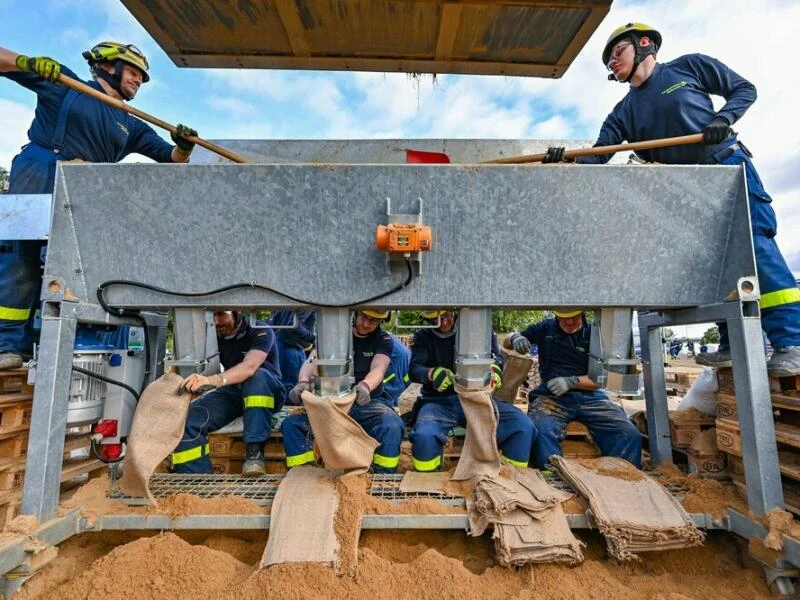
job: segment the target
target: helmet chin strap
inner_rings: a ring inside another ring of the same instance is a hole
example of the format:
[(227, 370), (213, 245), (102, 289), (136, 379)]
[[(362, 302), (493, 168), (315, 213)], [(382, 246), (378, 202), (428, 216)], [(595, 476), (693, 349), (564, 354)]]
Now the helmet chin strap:
[(110, 73), (101, 67), (100, 68), (96, 62), (92, 67), (92, 72), (105, 81), (126, 101), (129, 101), (133, 98), (127, 94), (122, 90), (121, 83), (123, 67), (123, 61), (119, 60), (116, 60), (112, 63), (114, 67), (114, 74)]
[(631, 32), (630, 38), (635, 50), (635, 54), (633, 66), (629, 74), (624, 80), (620, 80), (612, 73), (608, 75), (608, 81), (618, 81), (621, 83), (629, 83), (633, 77), (638, 67), (645, 58), (649, 55), (656, 55), (658, 48), (652, 41), (648, 46), (641, 46), (641, 36)]

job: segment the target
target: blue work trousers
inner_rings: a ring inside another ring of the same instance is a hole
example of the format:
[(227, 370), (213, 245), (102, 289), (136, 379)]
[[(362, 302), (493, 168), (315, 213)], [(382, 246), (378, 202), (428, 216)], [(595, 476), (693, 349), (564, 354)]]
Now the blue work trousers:
[[(450, 430), (455, 427), (468, 425), (457, 394), (435, 398), (420, 397), (417, 401), (422, 403), (409, 438), (412, 443), (412, 459), (415, 470), (423, 472), (441, 470), (443, 459), (443, 448)], [(524, 467), (528, 465), (532, 442), (537, 436), (536, 427), (522, 411), (510, 404), (493, 399), (498, 420), (497, 433), (497, 444), (504, 459), (515, 466)]]
[(279, 352), (279, 360), (282, 379), (287, 392), (297, 385), (299, 371), (306, 359), (306, 352), (301, 348), (285, 346), (278, 344)]
[(539, 433), (533, 445), (532, 458), (537, 468), (543, 469), (552, 455), (562, 455), (560, 443), (564, 438), (567, 424), (572, 421), (577, 421), (586, 425), (603, 456), (612, 456), (625, 459), (640, 469), (642, 444), (641, 434), (625, 414), (622, 408), (610, 402), (605, 393), (598, 391), (573, 391), (557, 397), (548, 394), (546, 389), (538, 388), (529, 393), (529, 415)]
[[(777, 223), (770, 196), (765, 190), (758, 174), (750, 158), (740, 148), (720, 163), (727, 165), (745, 165), (747, 187), (757, 273), (761, 295), (761, 319), (762, 327), (773, 347), (800, 346), (800, 293), (793, 275), (780, 251), (774, 238), (777, 232)], [(726, 322), (717, 323), (720, 331), (720, 350), (729, 349), (729, 343)]]
[(190, 404), (183, 439), (178, 445), (172, 455), (174, 471), (180, 473), (212, 473), (212, 466), (209, 454), (208, 434), (226, 425), (243, 414), (243, 442), (264, 444), (270, 435), (273, 410), (278, 410), (283, 403), (285, 392), (281, 381), (265, 368), (259, 368), (251, 378), (240, 384), (229, 385), (212, 391)]
[[(364, 429), (366, 433), (380, 444), (374, 452), (372, 470), (377, 473), (394, 473), (399, 465), (400, 449), (405, 427), (401, 418), (390, 406), (379, 400), (373, 399), (363, 407), (353, 403), (349, 415)], [(315, 462), (313, 449), (314, 439), (308, 416), (303, 413), (286, 417), (281, 427), (284, 439), (287, 466), (292, 467)]]
[[(33, 329), (33, 321), (41, 294), (42, 268), (46, 246), (46, 242), (40, 240), (0, 241), (0, 352), (13, 352), (25, 355), (31, 354), (34, 343), (38, 342), (38, 332)], [(52, 150), (30, 143), (12, 160), (8, 194), (52, 194), (55, 170), (59, 155)]]

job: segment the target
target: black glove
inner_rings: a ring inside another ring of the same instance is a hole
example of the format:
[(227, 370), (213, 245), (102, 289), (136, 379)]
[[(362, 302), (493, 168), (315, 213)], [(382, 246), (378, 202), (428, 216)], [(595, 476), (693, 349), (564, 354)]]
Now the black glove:
[(195, 129), (181, 124), (176, 125), (176, 132), (171, 134), (171, 138), (181, 153), (187, 155), (191, 153), (195, 145), (195, 143), (188, 140), (182, 136), (192, 136), (197, 137), (198, 133)]
[(370, 390), (367, 384), (362, 381), (357, 384), (354, 388), (356, 394), (355, 403), (360, 406), (363, 406), (367, 404), (371, 401), (371, 395)]
[(565, 158), (565, 147), (548, 147), (548, 148), (545, 154), (545, 158), (541, 162), (545, 164), (548, 163), (571, 163), (575, 162), (575, 158)]
[(431, 381), (435, 390), (439, 392), (444, 392), (449, 389), (452, 388), (454, 379), (454, 373), (449, 369), (442, 367), (438, 367), (434, 369), (431, 377)]
[(722, 117), (715, 117), (703, 130), (703, 143), (712, 145), (721, 143), (732, 133), (732, 129), (726, 119)]
[(302, 401), (301, 396), (304, 391), (311, 391), (313, 386), (308, 382), (300, 382), (292, 388), (289, 393), (289, 399), (291, 404), (296, 405), (302, 405)]

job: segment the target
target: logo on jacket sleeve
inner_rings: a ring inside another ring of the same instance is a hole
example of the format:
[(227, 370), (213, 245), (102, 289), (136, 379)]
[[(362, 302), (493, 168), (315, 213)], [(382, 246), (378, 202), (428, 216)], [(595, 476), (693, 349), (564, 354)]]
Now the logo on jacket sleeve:
[(689, 83), (685, 80), (683, 80), (677, 83), (676, 83), (662, 91), (662, 95), (667, 95), (681, 88), (685, 87)]

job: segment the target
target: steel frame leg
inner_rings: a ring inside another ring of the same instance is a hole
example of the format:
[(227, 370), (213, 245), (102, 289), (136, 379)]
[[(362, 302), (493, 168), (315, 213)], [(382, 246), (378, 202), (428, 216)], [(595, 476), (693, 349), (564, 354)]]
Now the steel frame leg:
[(740, 316), (727, 319), (742, 445), (749, 509), (757, 516), (762, 516), (774, 508), (783, 508), (784, 502), (768, 378), (762, 340), (761, 319), (757, 316)]
[(62, 461), (66, 428), (68, 396), (71, 386), (73, 355), (77, 323), (77, 318), (60, 316), (60, 303), (45, 302), (43, 315), (32, 412), (22, 502), (22, 514), (36, 516), (41, 523), (56, 516), (59, 498)]
[(663, 355), (662, 334), (661, 327), (644, 325), (640, 322), (640, 335), (645, 391), (646, 411), (651, 462), (655, 465), (672, 462), (672, 447), (670, 435)]

